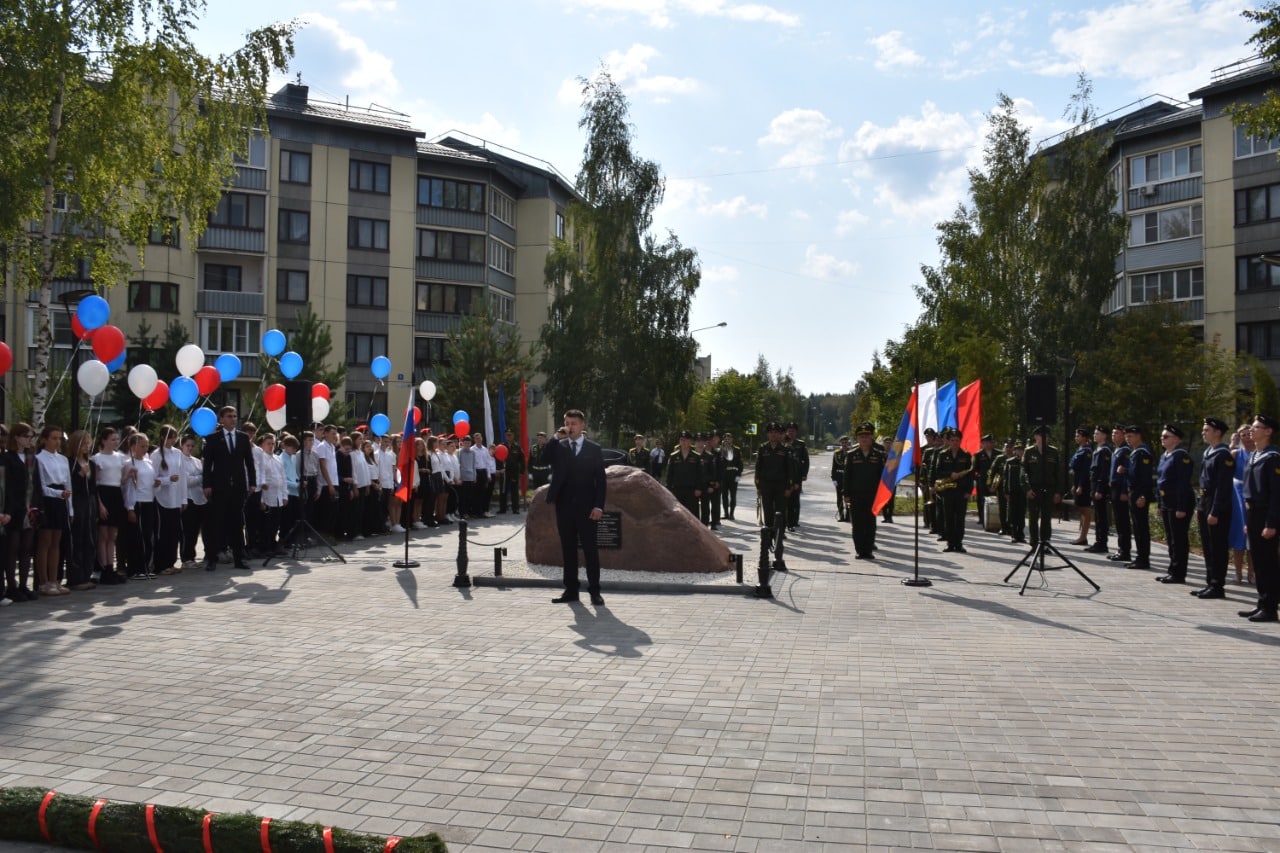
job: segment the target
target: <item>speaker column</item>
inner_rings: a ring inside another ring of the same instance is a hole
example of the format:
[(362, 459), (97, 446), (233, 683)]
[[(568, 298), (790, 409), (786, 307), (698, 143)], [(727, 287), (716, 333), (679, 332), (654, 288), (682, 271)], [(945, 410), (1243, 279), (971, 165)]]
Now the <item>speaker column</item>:
[(1025, 382), (1026, 412), (1026, 423), (1035, 425), (1048, 424), (1056, 424), (1056, 380), (1052, 374), (1033, 374), (1026, 376)]
[(288, 425), (295, 427), (303, 427), (312, 425), (312, 382), (300, 380), (289, 380), (284, 383), (286, 398), (286, 421)]

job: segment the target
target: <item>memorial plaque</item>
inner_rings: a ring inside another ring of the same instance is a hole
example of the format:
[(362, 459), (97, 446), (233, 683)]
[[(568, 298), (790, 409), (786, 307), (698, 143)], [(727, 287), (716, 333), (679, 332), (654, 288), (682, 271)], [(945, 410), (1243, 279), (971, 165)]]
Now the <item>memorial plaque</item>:
[(596, 521), (597, 531), (597, 545), (599, 549), (620, 549), (622, 545), (622, 512), (606, 512)]

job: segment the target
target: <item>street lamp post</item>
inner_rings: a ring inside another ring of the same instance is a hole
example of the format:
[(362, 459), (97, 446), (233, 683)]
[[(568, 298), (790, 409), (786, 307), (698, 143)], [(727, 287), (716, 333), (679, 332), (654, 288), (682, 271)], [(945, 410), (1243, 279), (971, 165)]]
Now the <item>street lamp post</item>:
[(722, 321), (719, 323), (691, 330), (689, 333), (691, 335), (703, 331), (715, 328), (722, 328), (728, 326), (727, 321)]

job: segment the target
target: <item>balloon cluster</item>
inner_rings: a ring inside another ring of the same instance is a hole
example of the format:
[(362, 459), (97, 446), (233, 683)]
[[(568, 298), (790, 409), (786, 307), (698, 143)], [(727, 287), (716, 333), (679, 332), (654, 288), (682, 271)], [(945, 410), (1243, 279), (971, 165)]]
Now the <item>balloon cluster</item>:
[(469, 414), (463, 410), (458, 410), (453, 415), (452, 421), (453, 421), (455, 435), (460, 439), (470, 434)]
[[(263, 390), (263, 402), (266, 409), (266, 419), (269, 426), (275, 430), (283, 429), (287, 422), (286, 403), (286, 387), (280, 383), (272, 383)], [(311, 420), (316, 423), (321, 422), (328, 416), (331, 408), (331, 391), (325, 383), (313, 383), (311, 390)]]
[[(81, 389), (91, 397), (96, 397), (104, 392), (109, 382), (110, 375), (122, 366), (126, 359), (124, 334), (117, 326), (107, 325), (110, 314), (110, 306), (104, 298), (95, 294), (81, 299), (71, 323), (73, 332), (80, 341), (88, 341), (96, 358), (81, 365), (77, 370), (76, 379)], [(12, 362), (12, 353), (6, 344), (0, 354), (0, 375), (7, 371)]]

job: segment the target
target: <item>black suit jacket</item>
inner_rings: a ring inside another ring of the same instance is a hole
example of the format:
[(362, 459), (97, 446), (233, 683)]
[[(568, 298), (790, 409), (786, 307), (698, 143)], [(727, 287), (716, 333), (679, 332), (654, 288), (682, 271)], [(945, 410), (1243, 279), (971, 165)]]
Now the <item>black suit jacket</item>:
[(568, 439), (548, 441), (543, 450), (543, 460), (551, 465), (552, 477), (547, 496), (547, 502), (557, 505), (557, 509), (588, 514), (595, 508), (603, 509), (606, 497), (606, 478), (603, 454), (600, 445), (588, 439), (584, 439), (582, 449), (576, 456)]
[(204, 488), (211, 488), (214, 495), (245, 498), (250, 487), (256, 487), (256, 473), (253, 459), (252, 444), (247, 435), (242, 432), (235, 432), (235, 449), (228, 447), (224, 431), (220, 428), (205, 439), (202, 457), (203, 470), (202, 483)]

